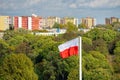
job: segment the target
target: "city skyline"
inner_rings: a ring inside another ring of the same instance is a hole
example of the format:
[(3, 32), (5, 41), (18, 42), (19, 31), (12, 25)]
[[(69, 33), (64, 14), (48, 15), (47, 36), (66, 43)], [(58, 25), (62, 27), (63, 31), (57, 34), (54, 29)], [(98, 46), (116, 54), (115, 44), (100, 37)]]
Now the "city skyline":
[(108, 17), (112, 17), (112, 16), (120, 18), (120, 0), (99, 0), (101, 1), (97, 0), (66, 0), (68, 1), (64, 0), (19, 0), (21, 1), (15, 0), (1, 0), (0, 3), (0, 15), (17, 16), (31, 16), (32, 13), (33, 15), (33, 13), (43, 17), (51, 16), (66, 17), (66, 16), (69, 17), (74, 17), (79, 19), (80, 18), (88, 17), (92, 17), (96, 18), (97, 22), (97, 24), (104, 24), (105, 22), (105, 18)]

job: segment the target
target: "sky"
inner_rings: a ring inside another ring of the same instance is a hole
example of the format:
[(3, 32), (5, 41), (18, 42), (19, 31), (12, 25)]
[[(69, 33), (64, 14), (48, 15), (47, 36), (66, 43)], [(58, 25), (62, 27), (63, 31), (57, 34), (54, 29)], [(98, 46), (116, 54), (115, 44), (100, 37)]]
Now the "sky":
[(87, 17), (92, 17), (96, 19), (97, 24), (104, 24), (105, 22), (105, 18), (115, 17), (120, 18), (120, 0), (0, 0), (0, 15), (17, 16), (32, 16), (30, 15), (34, 14), (44, 17), (53, 16), (62, 17), (60, 18), (65, 17), (74, 17), (79, 19)]

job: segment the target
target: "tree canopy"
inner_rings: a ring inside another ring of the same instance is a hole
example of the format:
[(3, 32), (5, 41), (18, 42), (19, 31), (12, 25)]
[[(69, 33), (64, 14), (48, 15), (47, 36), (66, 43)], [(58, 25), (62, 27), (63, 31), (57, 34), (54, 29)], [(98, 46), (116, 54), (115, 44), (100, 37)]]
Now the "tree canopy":
[(0, 66), (0, 79), (5, 80), (38, 80), (38, 78), (34, 71), (33, 64), (31, 60), (26, 56), (23, 54), (10, 54), (10, 55), (4, 58), (2, 64)]
[(0, 39), (0, 80), (78, 80), (79, 70), (79, 57), (77, 56), (72, 56), (65, 59), (61, 58), (59, 53), (58, 46), (59, 45), (67, 41), (77, 37), (80, 36), (82, 37), (82, 71), (83, 75), (82, 76), (83, 80), (119, 80), (120, 78), (120, 55), (120, 33), (118, 30), (112, 29), (119, 23), (115, 23), (108, 26), (109, 25), (98, 25), (100, 26), (93, 29), (92, 29), (86, 33), (80, 32), (77, 27), (73, 24), (69, 23), (64, 25), (58, 24), (61, 26), (67, 29), (67, 31), (65, 34), (61, 34), (57, 36), (44, 36), (32, 34), (32, 32), (25, 30), (22, 29), (14, 31), (10, 30), (4, 32), (4, 35), (2, 39)]

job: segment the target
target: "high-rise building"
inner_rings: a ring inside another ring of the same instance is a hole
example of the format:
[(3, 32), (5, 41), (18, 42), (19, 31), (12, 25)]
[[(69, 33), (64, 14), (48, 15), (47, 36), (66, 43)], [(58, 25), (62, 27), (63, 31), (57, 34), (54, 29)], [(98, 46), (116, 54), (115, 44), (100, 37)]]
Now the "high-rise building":
[(46, 18), (42, 18), (41, 22), (40, 25), (41, 23), (41, 28), (44, 29), (46, 29), (48, 27), (47, 24), (47, 19)]
[(60, 25), (60, 18), (59, 17), (55, 17), (49, 16), (51, 17), (47, 17), (46, 20), (46, 26), (50, 28), (52, 28), (55, 23), (59, 23)]
[(120, 22), (120, 18), (119, 17), (118, 22)]
[(8, 29), (9, 29), (10, 19), (10, 17), (8, 16), (0, 16), (0, 31), (4, 31)]
[(32, 16), (32, 30), (40, 30), (41, 28), (41, 23), (42, 19), (43, 18), (39, 17)]
[(28, 17), (27, 16), (23, 16), (22, 19), (22, 28), (27, 30), (28, 28)]
[(95, 19), (91, 17), (85, 17), (87, 18), (82, 18), (81, 21), (81, 23), (86, 25), (86, 28), (90, 28), (89, 29), (95, 26), (96, 24), (96, 19)]
[(14, 16), (13, 19), (13, 25), (15, 30), (21, 28), (28, 30), (40, 30), (41, 28), (41, 23), (40, 25), (41, 21), (42, 18), (37, 16), (19, 16), (21, 17), (17, 16)]
[(69, 17), (65, 17), (61, 19), (61, 24), (68, 24), (66, 23), (70, 22), (77, 26), (78, 28), (78, 19), (77, 18)]
[(105, 18), (105, 24), (111, 24), (115, 22), (119, 22), (119, 18), (113, 17), (109, 17), (111, 18)]
[(105, 23), (107, 24), (111, 24), (111, 23), (109, 18), (105, 18)]

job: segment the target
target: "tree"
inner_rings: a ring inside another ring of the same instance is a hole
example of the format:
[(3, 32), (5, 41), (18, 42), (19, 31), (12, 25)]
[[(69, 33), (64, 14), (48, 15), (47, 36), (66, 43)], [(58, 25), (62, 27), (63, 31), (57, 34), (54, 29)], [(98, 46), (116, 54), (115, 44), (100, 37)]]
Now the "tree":
[(111, 24), (108, 24), (106, 25), (105, 26), (106, 29), (111, 29), (112, 31), (113, 28)]
[(68, 22), (66, 26), (67, 28), (67, 32), (77, 32), (78, 30), (78, 29), (73, 23), (69, 22)]
[(78, 74), (79, 70), (78, 69), (75, 69), (71, 70), (68, 76), (68, 79), (66, 80), (79, 80), (79, 72)]
[(3, 40), (0, 40), (0, 58), (6, 55), (10, 54), (11, 50), (9, 45)]
[(27, 30), (23, 29), (17, 29), (19, 30), (11, 31), (13, 30), (8, 30), (4, 32), (3, 39), (7, 41), (8, 40), (14, 37), (15, 36), (20, 35), (18, 36), (23, 36), (31, 33)]
[(95, 51), (90, 51), (89, 53), (83, 56), (83, 65), (82, 66), (83, 70), (82, 74), (83, 72), (83, 80), (112, 80), (112, 71), (113, 73), (112, 69), (104, 55), (99, 52)]
[(108, 29), (100, 29), (96, 28), (94, 29), (93, 29), (84, 35), (85, 36), (92, 39), (93, 40), (102, 39), (108, 43), (112, 42), (115, 38), (116, 38), (117, 34), (115, 31)]
[(117, 41), (115, 44), (114, 53), (117, 57), (118, 56), (120, 55), (120, 41)]
[(78, 25), (78, 28), (83, 28), (84, 29), (88, 27), (84, 24), (82, 23)]
[(92, 50), (93, 50), (92, 44), (93, 46), (92, 41), (92, 39), (86, 37), (82, 37), (82, 46), (83, 50), (85, 50), (87, 52), (91, 51)]
[(120, 27), (120, 22), (115, 22), (113, 23), (112, 24), (113, 28), (115, 31), (119, 31)]
[(56, 21), (53, 26), (53, 28), (60, 28), (60, 26)]
[(65, 29), (66, 28), (64, 24), (59, 24), (59, 26), (61, 29)]
[(96, 29), (93, 29), (85, 34), (84, 36), (92, 39), (92, 40), (96, 40), (102, 38), (103, 36), (103, 30), (95, 28)]
[(54, 42), (56, 41), (53, 41), (51, 37), (42, 37), (42, 36), (38, 39), (40, 40), (38, 40), (32, 45), (33, 47), (34, 53), (38, 53), (38, 55), (35, 59), (35, 64), (37, 72), (37, 73), (39, 76), (39, 80), (55, 80), (56, 78), (56, 74), (55, 69), (56, 69), (54, 65), (57, 64), (53, 62), (56, 60), (60, 58), (58, 58), (59, 54), (58, 56), (58, 51), (56, 50), (58, 50), (56, 46), (57, 46), (58, 43)]
[(18, 35), (15, 36), (6, 41), (10, 46), (14, 46), (15, 47), (21, 43), (25, 41), (27, 41), (27, 40), (24, 36)]
[(108, 50), (106, 42), (102, 39), (96, 39), (98, 40), (94, 40), (93, 43), (92, 48), (93, 46), (93, 50), (98, 51), (105, 55), (109, 54), (108, 53)]
[(103, 39), (108, 43), (112, 42), (115, 38), (117, 35), (117, 33), (115, 31), (111, 30), (107, 29), (109, 30), (105, 30), (103, 33)]
[(33, 63), (31, 61), (28, 57), (23, 54), (12, 54), (7, 56), (3, 59), (2, 65), (1, 63), (0, 68), (0, 80), (38, 80), (38, 78), (34, 71)]
[(14, 31), (10, 30), (6, 30), (4, 33), (3, 38), (4, 40), (8, 40), (14, 36), (15, 36), (15, 35)]

